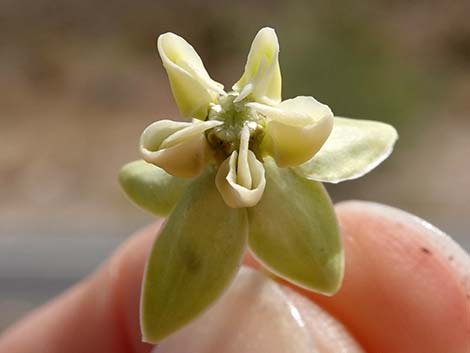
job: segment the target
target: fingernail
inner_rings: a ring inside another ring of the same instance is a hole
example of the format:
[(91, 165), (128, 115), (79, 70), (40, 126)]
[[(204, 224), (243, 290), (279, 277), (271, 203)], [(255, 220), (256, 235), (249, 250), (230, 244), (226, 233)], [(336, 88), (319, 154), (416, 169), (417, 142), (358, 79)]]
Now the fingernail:
[(470, 255), (456, 242), (448, 235), (428, 222), (408, 212), (389, 206), (377, 203), (360, 201), (348, 201), (337, 204), (337, 208), (357, 209), (360, 213), (366, 210), (370, 213), (374, 213), (387, 218), (400, 226), (406, 227), (410, 231), (414, 231), (414, 235), (422, 240), (421, 251), (425, 254), (430, 254), (434, 253), (440, 255), (450, 268), (459, 278), (467, 294), (467, 297), (470, 301)]
[[(289, 289), (282, 286), (260, 273), (247, 267), (242, 267), (234, 282), (220, 300), (210, 309), (199, 318), (162, 342), (155, 348), (154, 353), (180, 353), (184, 352), (199, 353), (283, 353), (288, 352), (295, 353), (340, 352), (345, 353), (362, 352), (347, 334), (345, 330), (330, 317), (307, 299)], [(344, 346), (343, 350), (333, 349), (340, 344)], [(318, 339), (318, 335), (324, 337), (323, 341)]]

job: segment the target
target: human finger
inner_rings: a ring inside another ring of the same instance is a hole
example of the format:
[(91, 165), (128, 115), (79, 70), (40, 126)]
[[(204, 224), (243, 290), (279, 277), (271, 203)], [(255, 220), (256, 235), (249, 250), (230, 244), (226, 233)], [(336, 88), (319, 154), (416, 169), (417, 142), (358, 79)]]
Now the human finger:
[(470, 350), (470, 257), (451, 238), (421, 219), (398, 209), (369, 202), (345, 202), (336, 207), (341, 227), (346, 256), (345, 277), (341, 290), (334, 297), (326, 297), (303, 292), (345, 324), (368, 352), (381, 353), (437, 353), (448, 352), (462, 353)]

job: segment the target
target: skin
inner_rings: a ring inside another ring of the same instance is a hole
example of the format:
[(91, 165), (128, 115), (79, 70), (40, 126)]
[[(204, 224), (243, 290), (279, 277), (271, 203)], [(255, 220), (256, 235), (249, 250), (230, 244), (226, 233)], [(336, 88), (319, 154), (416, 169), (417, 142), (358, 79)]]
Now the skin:
[[(329, 298), (294, 289), (326, 310), (344, 325), (366, 352), (375, 353), (466, 353), (470, 346), (470, 271), (470, 257), (448, 238), (443, 239), (439, 232), (405, 213), (375, 204), (354, 202), (337, 205), (336, 209), (342, 231), (346, 257), (346, 272), (343, 286), (338, 294)], [(0, 338), (0, 352), (30, 353), (37, 352), (88, 352), (144, 353), (151, 351), (152, 346), (141, 342), (139, 327), (139, 305), (140, 285), (147, 255), (160, 225), (155, 224), (135, 234), (93, 274), (47, 304), (39, 308), (7, 330)], [(245, 263), (257, 267), (252, 258), (247, 258)]]

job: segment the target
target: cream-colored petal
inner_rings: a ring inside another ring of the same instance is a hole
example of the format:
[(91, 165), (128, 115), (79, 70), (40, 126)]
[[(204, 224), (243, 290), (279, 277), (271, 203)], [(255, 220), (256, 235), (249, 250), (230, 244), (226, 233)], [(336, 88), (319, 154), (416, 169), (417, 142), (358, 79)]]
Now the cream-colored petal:
[(266, 134), (262, 146), (265, 152), (272, 156), (280, 167), (289, 167), (299, 165), (309, 160), (318, 152), (329, 136), (333, 127), (333, 114), (329, 107), (317, 101), (312, 97), (300, 96), (295, 98), (286, 100), (275, 106), (269, 106), (257, 103), (248, 103), (247, 105), (267, 117), (268, 121), (266, 129)]
[(285, 100), (275, 106), (271, 106), (255, 102), (250, 102), (245, 105), (264, 115), (271, 120), (293, 126), (298, 126), (303, 127), (318, 121), (324, 117), (332, 117), (333, 114), (330, 108), (326, 105), (319, 102), (312, 97), (308, 96), (298, 96), (294, 98)]
[(240, 93), (235, 101), (240, 101), (250, 95), (256, 101), (267, 104), (278, 104), (281, 100), (281, 91), (282, 83), (278, 55), (279, 57), (279, 43), (275, 31), (271, 28), (266, 27), (260, 30), (254, 38), (247, 60), (244, 73), (238, 82), (232, 88)]
[[(220, 166), (216, 178), (216, 185), (222, 197), (227, 205), (232, 208), (251, 207), (257, 204), (260, 200), (263, 194), (266, 185), (265, 176), (265, 172), (263, 164), (258, 160), (253, 152), (248, 150), (244, 151), (240, 150), (240, 154), (234, 151)], [(245, 173), (249, 174), (249, 179), (251, 179), (251, 185), (246, 187), (240, 183), (248, 183), (248, 178), (239, 177)], [(247, 163), (239, 163), (239, 159), (245, 159), (241, 154), (246, 154)]]
[(196, 119), (194, 119), (192, 123), (182, 129), (175, 132), (169, 136), (164, 139), (161, 143), (161, 148), (168, 148), (176, 145), (192, 137), (203, 134), (207, 130), (212, 128), (223, 124), (223, 122), (214, 120), (206, 121), (202, 122)]
[(206, 159), (207, 143), (203, 132), (222, 123), (214, 121), (186, 123), (166, 120), (162, 120), (153, 123), (146, 128), (142, 134), (140, 141), (140, 150), (144, 160), (157, 166), (160, 167), (170, 174), (179, 177), (193, 177), (201, 173)]
[(211, 79), (197, 53), (192, 46), (181, 37), (173, 33), (168, 32), (159, 36), (157, 43), (158, 50), (165, 68), (167, 72), (172, 90), (177, 104), (183, 116), (197, 118), (203, 120), (207, 115), (210, 103), (214, 102), (219, 95), (225, 95), (222, 85)]

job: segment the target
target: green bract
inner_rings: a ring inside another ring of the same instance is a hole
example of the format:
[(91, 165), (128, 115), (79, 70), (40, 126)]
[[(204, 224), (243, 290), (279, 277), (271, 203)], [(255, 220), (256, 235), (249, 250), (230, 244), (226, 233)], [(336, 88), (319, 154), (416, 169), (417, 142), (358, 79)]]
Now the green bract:
[(335, 214), (329, 196), (321, 183), (300, 177), (289, 168), (278, 168), (272, 159), (267, 159), (265, 163), (267, 184), (264, 196), (256, 206), (248, 209), (249, 223), (249, 245), (254, 255), (272, 271), (286, 279), (300, 286), (328, 295), (336, 292), (340, 285), (343, 273), (343, 254)]
[(247, 233), (247, 217), (245, 209), (229, 208), (223, 201), (217, 191), (213, 186), (215, 173), (214, 169), (209, 167), (204, 174), (194, 180), (185, 192), (154, 244), (146, 269), (141, 306), (141, 318), (143, 339), (154, 343), (188, 322), (219, 297), (234, 276), (240, 264), (246, 247)]
[(120, 171), (119, 178), (121, 184), (125, 191), (134, 202), (146, 210), (160, 216), (165, 216), (170, 213), (180, 198), (183, 191), (189, 182), (189, 180), (172, 176), (159, 167), (141, 160), (126, 164)]
[(185, 122), (160, 120), (147, 127), (141, 136), (140, 149), (144, 161), (135, 161), (124, 166), (120, 174), (120, 182), (130, 198), (143, 208), (158, 215), (170, 215), (151, 251), (144, 278), (141, 305), (141, 324), (144, 341), (157, 342), (196, 317), (220, 296), (237, 271), (247, 245), (256, 258), (272, 272), (301, 287), (330, 296), (339, 289), (343, 277), (344, 259), (337, 222), (331, 201), (321, 182), (338, 182), (359, 177), (370, 171), (388, 157), (397, 138), (396, 129), (384, 123), (335, 117), (329, 107), (308, 96), (301, 96), (282, 101), (278, 42), (274, 29), (262, 28), (256, 36), (251, 47), (243, 75), (230, 92), (225, 92), (222, 85), (211, 79), (193, 47), (180, 37), (172, 33), (162, 34), (158, 40), (158, 49), (169, 78), (174, 97), (182, 115), (193, 120)]

